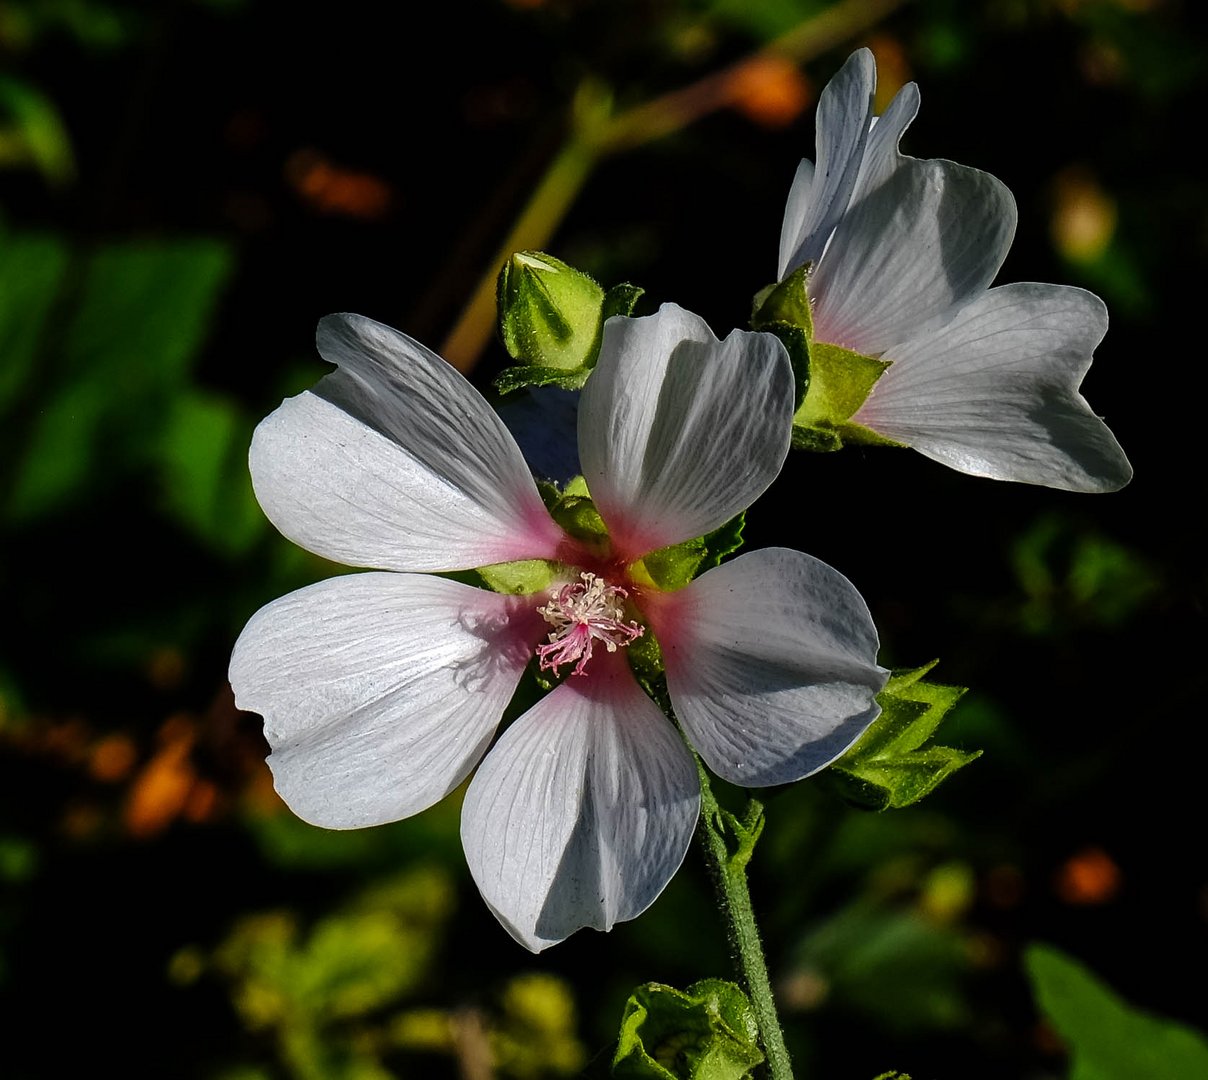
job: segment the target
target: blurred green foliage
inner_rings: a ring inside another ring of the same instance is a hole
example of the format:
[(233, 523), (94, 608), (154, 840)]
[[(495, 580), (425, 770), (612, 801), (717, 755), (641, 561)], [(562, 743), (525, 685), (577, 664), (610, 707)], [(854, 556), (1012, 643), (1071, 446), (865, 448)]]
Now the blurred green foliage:
[(1184, 1025), (1147, 1014), (1128, 1005), (1086, 967), (1056, 948), (1034, 943), (1026, 953), (1026, 966), (1039, 1007), (1069, 1048), (1071, 1057), (1069, 1080), (1133, 1080), (1140, 1077), (1160, 1077), (1164, 1080), (1198, 1080), (1208, 1074), (1208, 1038)]

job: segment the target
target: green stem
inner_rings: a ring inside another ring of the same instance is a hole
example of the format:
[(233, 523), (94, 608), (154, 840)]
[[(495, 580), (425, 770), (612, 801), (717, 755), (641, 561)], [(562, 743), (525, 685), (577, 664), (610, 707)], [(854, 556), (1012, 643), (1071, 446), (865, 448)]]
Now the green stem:
[[(712, 790), (708, 774), (698, 757), (697, 762), (701, 785), (701, 816), (703, 845), (716, 883), (745, 986), (755, 1011), (771, 1080), (793, 1080), (791, 1064), (779, 1020), (752, 906), (745, 868), (762, 825), (762, 805), (753, 798), (748, 801), (746, 820), (740, 823), (720, 807)], [(737, 846), (732, 850), (726, 833), (737, 836)]]

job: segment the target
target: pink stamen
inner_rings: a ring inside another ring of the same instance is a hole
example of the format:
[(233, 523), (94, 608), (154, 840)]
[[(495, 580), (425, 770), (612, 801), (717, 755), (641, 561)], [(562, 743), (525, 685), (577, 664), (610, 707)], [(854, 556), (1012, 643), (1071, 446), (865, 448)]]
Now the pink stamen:
[(580, 582), (566, 584), (552, 594), (550, 602), (537, 610), (553, 628), (547, 643), (537, 647), (541, 670), (557, 670), (564, 665), (575, 663), (572, 674), (582, 675), (591, 657), (594, 641), (602, 641), (609, 652), (615, 652), (618, 647), (626, 646), (644, 633), (644, 628), (635, 621), (624, 622), (623, 600), (629, 595), (625, 589), (611, 585), (589, 572), (580, 572)]

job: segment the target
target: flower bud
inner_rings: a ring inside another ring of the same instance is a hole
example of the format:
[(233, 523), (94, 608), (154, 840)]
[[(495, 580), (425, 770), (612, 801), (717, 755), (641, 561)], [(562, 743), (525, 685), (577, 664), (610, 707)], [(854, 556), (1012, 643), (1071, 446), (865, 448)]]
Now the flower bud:
[(500, 334), (507, 351), (518, 363), (569, 372), (592, 367), (598, 354), (606, 293), (593, 279), (551, 256), (538, 252), (518, 252), (503, 267), (498, 280), (497, 295)]

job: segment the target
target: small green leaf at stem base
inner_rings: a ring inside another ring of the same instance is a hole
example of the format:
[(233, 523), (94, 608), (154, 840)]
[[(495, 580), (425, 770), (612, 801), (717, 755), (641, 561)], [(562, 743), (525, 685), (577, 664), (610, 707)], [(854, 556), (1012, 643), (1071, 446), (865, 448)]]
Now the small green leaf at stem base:
[(764, 1058), (758, 1044), (758, 1026), (754, 1010), (745, 993), (738, 986), (724, 980), (707, 979), (695, 983), (685, 991), (657, 983), (648, 983), (634, 991), (626, 1003), (611, 1074), (620, 1080), (748, 1080)]
[(883, 711), (859, 741), (826, 772), (843, 798), (857, 806), (878, 811), (911, 805), (926, 796), (951, 774), (979, 757), (982, 751), (967, 752), (936, 744), (924, 745), (945, 716), (965, 692), (964, 688), (929, 682), (923, 678), (939, 661), (895, 674), (877, 697)]

